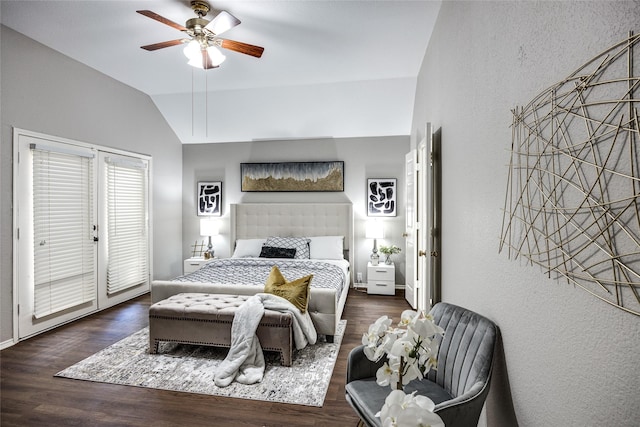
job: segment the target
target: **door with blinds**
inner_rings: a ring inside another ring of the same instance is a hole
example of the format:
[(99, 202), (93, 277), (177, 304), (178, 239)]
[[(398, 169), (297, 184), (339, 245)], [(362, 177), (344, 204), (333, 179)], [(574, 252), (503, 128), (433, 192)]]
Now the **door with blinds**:
[(20, 339), (25, 338), (141, 294), (149, 290), (149, 276), (148, 159), (106, 153), (99, 147), (21, 130), (14, 130), (14, 290), (14, 333)]
[(99, 266), (100, 264), (98, 302), (101, 309), (127, 300), (149, 289), (150, 277), (149, 271), (148, 164), (146, 160), (129, 156), (100, 152), (99, 157), (101, 202), (99, 216)]

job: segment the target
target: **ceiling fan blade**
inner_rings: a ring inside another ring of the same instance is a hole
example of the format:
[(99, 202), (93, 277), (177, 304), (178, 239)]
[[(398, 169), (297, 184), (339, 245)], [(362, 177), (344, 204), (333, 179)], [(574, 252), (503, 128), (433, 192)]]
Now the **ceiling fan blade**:
[(202, 52), (202, 64), (204, 69), (206, 70), (214, 68), (215, 68), (219, 67), (213, 64), (210, 57), (208, 53), (204, 48), (201, 52)]
[(224, 32), (240, 24), (242, 22), (234, 16), (229, 13), (225, 11), (221, 11), (220, 13), (205, 26), (205, 29), (216, 35), (222, 34)]
[(182, 44), (184, 43), (185, 39), (175, 39), (177, 40), (173, 40), (142, 46), (140, 47), (148, 51), (152, 51), (160, 49), (177, 45)]
[(151, 11), (147, 10), (138, 10), (137, 13), (139, 13), (164, 24), (172, 27), (180, 31), (187, 31), (187, 28), (170, 20), (159, 15)]
[(265, 48), (258, 46), (252, 45), (245, 43), (232, 40), (224, 39), (220, 39), (221, 43), (220, 46), (223, 48), (260, 58)]

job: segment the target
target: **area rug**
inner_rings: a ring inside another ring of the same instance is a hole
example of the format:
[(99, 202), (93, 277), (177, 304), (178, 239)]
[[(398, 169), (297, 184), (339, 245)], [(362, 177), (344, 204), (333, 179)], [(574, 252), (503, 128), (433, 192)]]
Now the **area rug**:
[(281, 367), (279, 354), (265, 351), (266, 369), (262, 382), (252, 385), (233, 383), (225, 388), (217, 387), (213, 381), (213, 376), (217, 366), (226, 356), (228, 349), (203, 346), (196, 346), (171, 343), (160, 343), (160, 354), (148, 354), (148, 328), (143, 329), (60, 372), (54, 376), (89, 381), (211, 395), (321, 407), (324, 401), (346, 325), (344, 319), (338, 326), (338, 330), (333, 343), (327, 343), (324, 336), (319, 337), (318, 343), (300, 350), (294, 350), (292, 367)]

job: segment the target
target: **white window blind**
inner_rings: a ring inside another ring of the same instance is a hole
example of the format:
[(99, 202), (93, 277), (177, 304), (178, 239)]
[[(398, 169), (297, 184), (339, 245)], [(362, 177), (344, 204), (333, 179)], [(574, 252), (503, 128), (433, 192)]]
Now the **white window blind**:
[(148, 171), (145, 163), (133, 160), (125, 160), (107, 157), (106, 161), (107, 205), (108, 228), (107, 233), (108, 260), (107, 271), (107, 294), (111, 295), (138, 285), (147, 283), (149, 279), (148, 232), (148, 209), (147, 202), (148, 180)]
[(34, 282), (34, 304), (33, 317), (40, 318), (96, 299), (95, 245), (94, 241), (93, 194), (93, 155), (68, 151), (54, 151), (50, 148), (32, 145), (33, 161)]

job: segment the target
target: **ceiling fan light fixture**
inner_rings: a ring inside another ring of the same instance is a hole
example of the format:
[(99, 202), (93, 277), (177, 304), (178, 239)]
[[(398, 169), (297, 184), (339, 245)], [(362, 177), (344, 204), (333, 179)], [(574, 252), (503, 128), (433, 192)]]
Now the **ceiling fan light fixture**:
[(199, 59), (202, 63), (201, 56), (201, 48), (200, 43), (196, 40), (192, 40), (184, 47), (183, 51), (186, 57), (191, 61)]
[(207, 49), (207, 52), (209, 56), (211, 63), (214, 67), (216, 67), (223, 63), (225, 61), (226, 57), (217, 47), (213, 46), (209, 46)]

